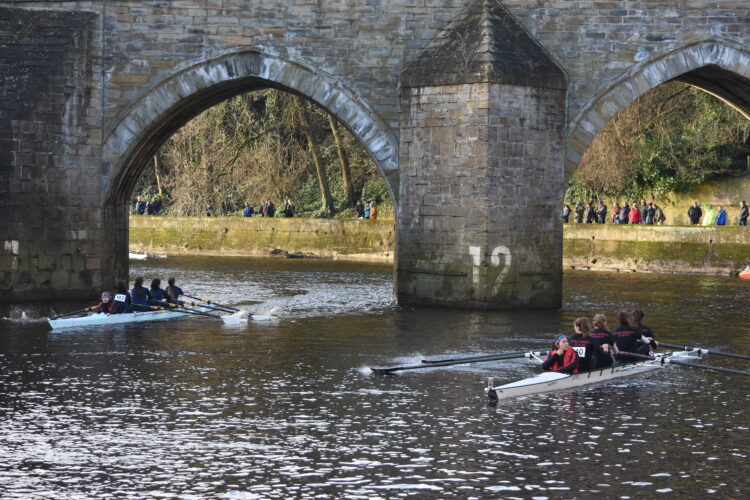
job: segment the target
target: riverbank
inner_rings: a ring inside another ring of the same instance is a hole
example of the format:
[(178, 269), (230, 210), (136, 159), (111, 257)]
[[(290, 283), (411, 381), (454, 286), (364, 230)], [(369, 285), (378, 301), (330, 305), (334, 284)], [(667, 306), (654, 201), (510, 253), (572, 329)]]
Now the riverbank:
[[(293, 218), (190, 217), (130, 216), (130, 251), (154, 254), (187, 255), (305, 257), (374, 262), (393, 263), (395, 247), (395, 229), (393, 220), (341, 220)], [(571, 269), (676, 273), (731, 274), (750, 264), (750, 228), (735, 226), (716, 227), (572, 224), (565, 224), (563, 235), (563, 267)]]
[(300, 218), (182, 217), (144, 216), (130, 215), (130, 251), (153, 254), (184, 255), (256, 256), (304, 257), (392, 263), (395, 245), (395, 230), (393, 220), (341, 220)]
[(564, 268), (590, 270), (631, 271), (670, 273), (728, 274), (741, 270), (750, 263), (750, 228), (737, 226), (674, 226), (566, 224), (564, 228), (563, 261)]

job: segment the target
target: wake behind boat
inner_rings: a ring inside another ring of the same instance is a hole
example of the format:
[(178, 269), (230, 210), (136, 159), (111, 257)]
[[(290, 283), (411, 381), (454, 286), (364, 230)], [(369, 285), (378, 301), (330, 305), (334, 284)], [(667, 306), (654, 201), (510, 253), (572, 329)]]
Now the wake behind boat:
[(492, 381), (488, 389), (488, 396), (491, 401), (496, 401), (521, 396), (554, 391), (575, 389), (584, 386), (653, 372), (663, 368), (671, 363), (678, 364), (699, 359), (710, 351), (694, 347), (683, 351), (673, 351), (655, 354), (649, 359), (634, 363), (623, 364), (575, 374), (569, 374), (557, 372), (545, 372), (535, 376), (503, 385), (492, 387)]

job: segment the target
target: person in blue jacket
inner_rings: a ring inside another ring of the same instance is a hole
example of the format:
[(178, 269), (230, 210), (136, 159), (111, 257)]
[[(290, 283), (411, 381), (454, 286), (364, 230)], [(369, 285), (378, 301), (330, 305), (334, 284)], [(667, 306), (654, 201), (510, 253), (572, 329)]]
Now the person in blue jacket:
[(151, 295), (148, 289), (142, 286), (144, 281), (143, 277), (137, 277), (134, 282), (134, 286), (131, 292), (131, 299), (132, 309), (135, 311), (139, 311), (150, 310), (149, 303), (151, 299)]
[(167, 297), (167, 292), (163, 289), (159, 288), (161, 283), (160, 279), (153, 279), (151, 283), (151, 287), (149, 291), (151, 298), (151, 303), (156, 303), (164, 301)]
[(179, 296), (184, 294), (181, 288), (175, 285), (175, 281), (176, 281), (174, 277), (170, 277), (168, 280), (168, 285), (166, 289), (166, 295), (169, 302), (175, 303), (179, 302)]
[(132, 311), (131, 304), (131, 297), (127, 290), (125, 283), (120, 280), (117, 284), (117, 289), (112, 298), (112, 302), (113, 304), (110, 310), (110, 314), (128, 313)]
[(719, 210), (716, 219), (716, 225), (726, 225), (727, 221), (727, 214), (725, 210), (720, 205)]

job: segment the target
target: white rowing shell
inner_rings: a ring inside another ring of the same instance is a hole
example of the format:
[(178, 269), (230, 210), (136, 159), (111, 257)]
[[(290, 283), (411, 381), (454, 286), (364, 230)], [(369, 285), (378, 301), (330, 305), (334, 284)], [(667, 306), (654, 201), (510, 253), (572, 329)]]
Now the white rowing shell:
[(660, 353), (656, 355), (656, 359), (632, 364), (621, 365), (572, 375), (556, 372), (545, 372), (536, 376), (499, 386), (490, 388), (487, 392), (491, 400), (505, 399), (525, 395), (554, 391), (571, 389), (605, 381), (637, 375), (655, 371), (665, 366), (671, 358), (683, 360), (699, 359), (705, 351), (691, 350)]
[[(52, 329), (59, 329), (75, 327), (94, 326), (134, 323), (175, 319), (187, 316), (201, 316), (184, 312), (180, 312), (175, 310), (161, 310), (157, 311), (149, 311), (126, 313), (107, 315), (104, 313), (96, 313), (81, 317), (63, 318), (55, 320), (47, 319)], [(206, 308), (199, 307), (195, 310), (202, 312), (210, 312), (213, 310)]]

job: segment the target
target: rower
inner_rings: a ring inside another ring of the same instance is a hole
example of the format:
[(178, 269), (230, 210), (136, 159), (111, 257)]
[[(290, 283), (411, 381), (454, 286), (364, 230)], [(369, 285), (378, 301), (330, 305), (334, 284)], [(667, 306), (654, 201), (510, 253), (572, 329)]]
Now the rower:
[(125, 283), (122, 281), (117, 282), (117, 289), (112, 300), (113, 304), (110, 313), (113, 314), (127, 313), (131, 312), (131, 297), (127, 290)]
[(149, 303), (151, 299), (151, 293), (143, 285), (144, 280), (143, 277), (137, 277), (134, 282), (134, 286), (131, 292), (132, 309), (135, 311), (141, 311), (150, 310)]
[(578, 367), (579, 371), (590, 371), (596, 368), (596, 361), (595, 352), (596, 346), (593, 339), (590, 335), (591, 325), (589, 319), (584, 316), (575, 320), (573, 325), (575, 333), (570, 339), (569, 343), (573, 350), (575, 350), (579, 359), (579, 363)]
[(658, 342), (654, 338), (654, 334), (652, 329), (648, 326), (643, 324), (642, 321), (645, 316), (644, 312), (639, 309), (635, 309), (631, 314), (632, 322), (633, 326), (641, 333), (642, 337), (641, 342), (649, 344), (653, 349), (658, 348)]
[(542, 365), (543, 370), (574, 374), (578, 372), (578, 357), (576, 351), (570, 347), (568, 338), (564, 335), (560, 335), (555, 340), (553, 344), (553, 349), (548, 353), (546, 358)]
[(101, 296), (101, 302), (95, 307), (94, 311), (98, 313), (105, 313), (109, 315), (112, 307), (111, 296), (108, 292), (104, 291)]
[(608, 329), (607, 320), (604, 314), (599, 313), (593, 316), (593, 323), (594, 329), (591, 330), (590, 335), (595, 346), (596, 368), (602, 368), (614, 365), (614, 357), (615, 352), (614, 343), (612, 336)]
[(151, 303), (157, 303), (161, 302), (166, 299), (167, 295), (166, 291), (160, 288), (161, 283), (160, 279), (153, 279), (151, 283), (151, 287), (149, 291), (151, 298)]
[(167, 299), (170, 302), (177, 303), (180, 295), (183, 295), (183, 292), (181, 288), (175, 285), (175, 278), (171, 276), (168, 280), (168, 285), (166, 289)]
[(638, 346), (644, 335), (631, 324), (631, 315), (625, 311), (618, 312), (618, 320), (619, 326), (612, 331), (612, 335), (618, 352), (616, 359), (623, 362), (633, 362), (638, 360), (623, 353), (636, 353), (642, 355), (649, 355), (649, 344)]

